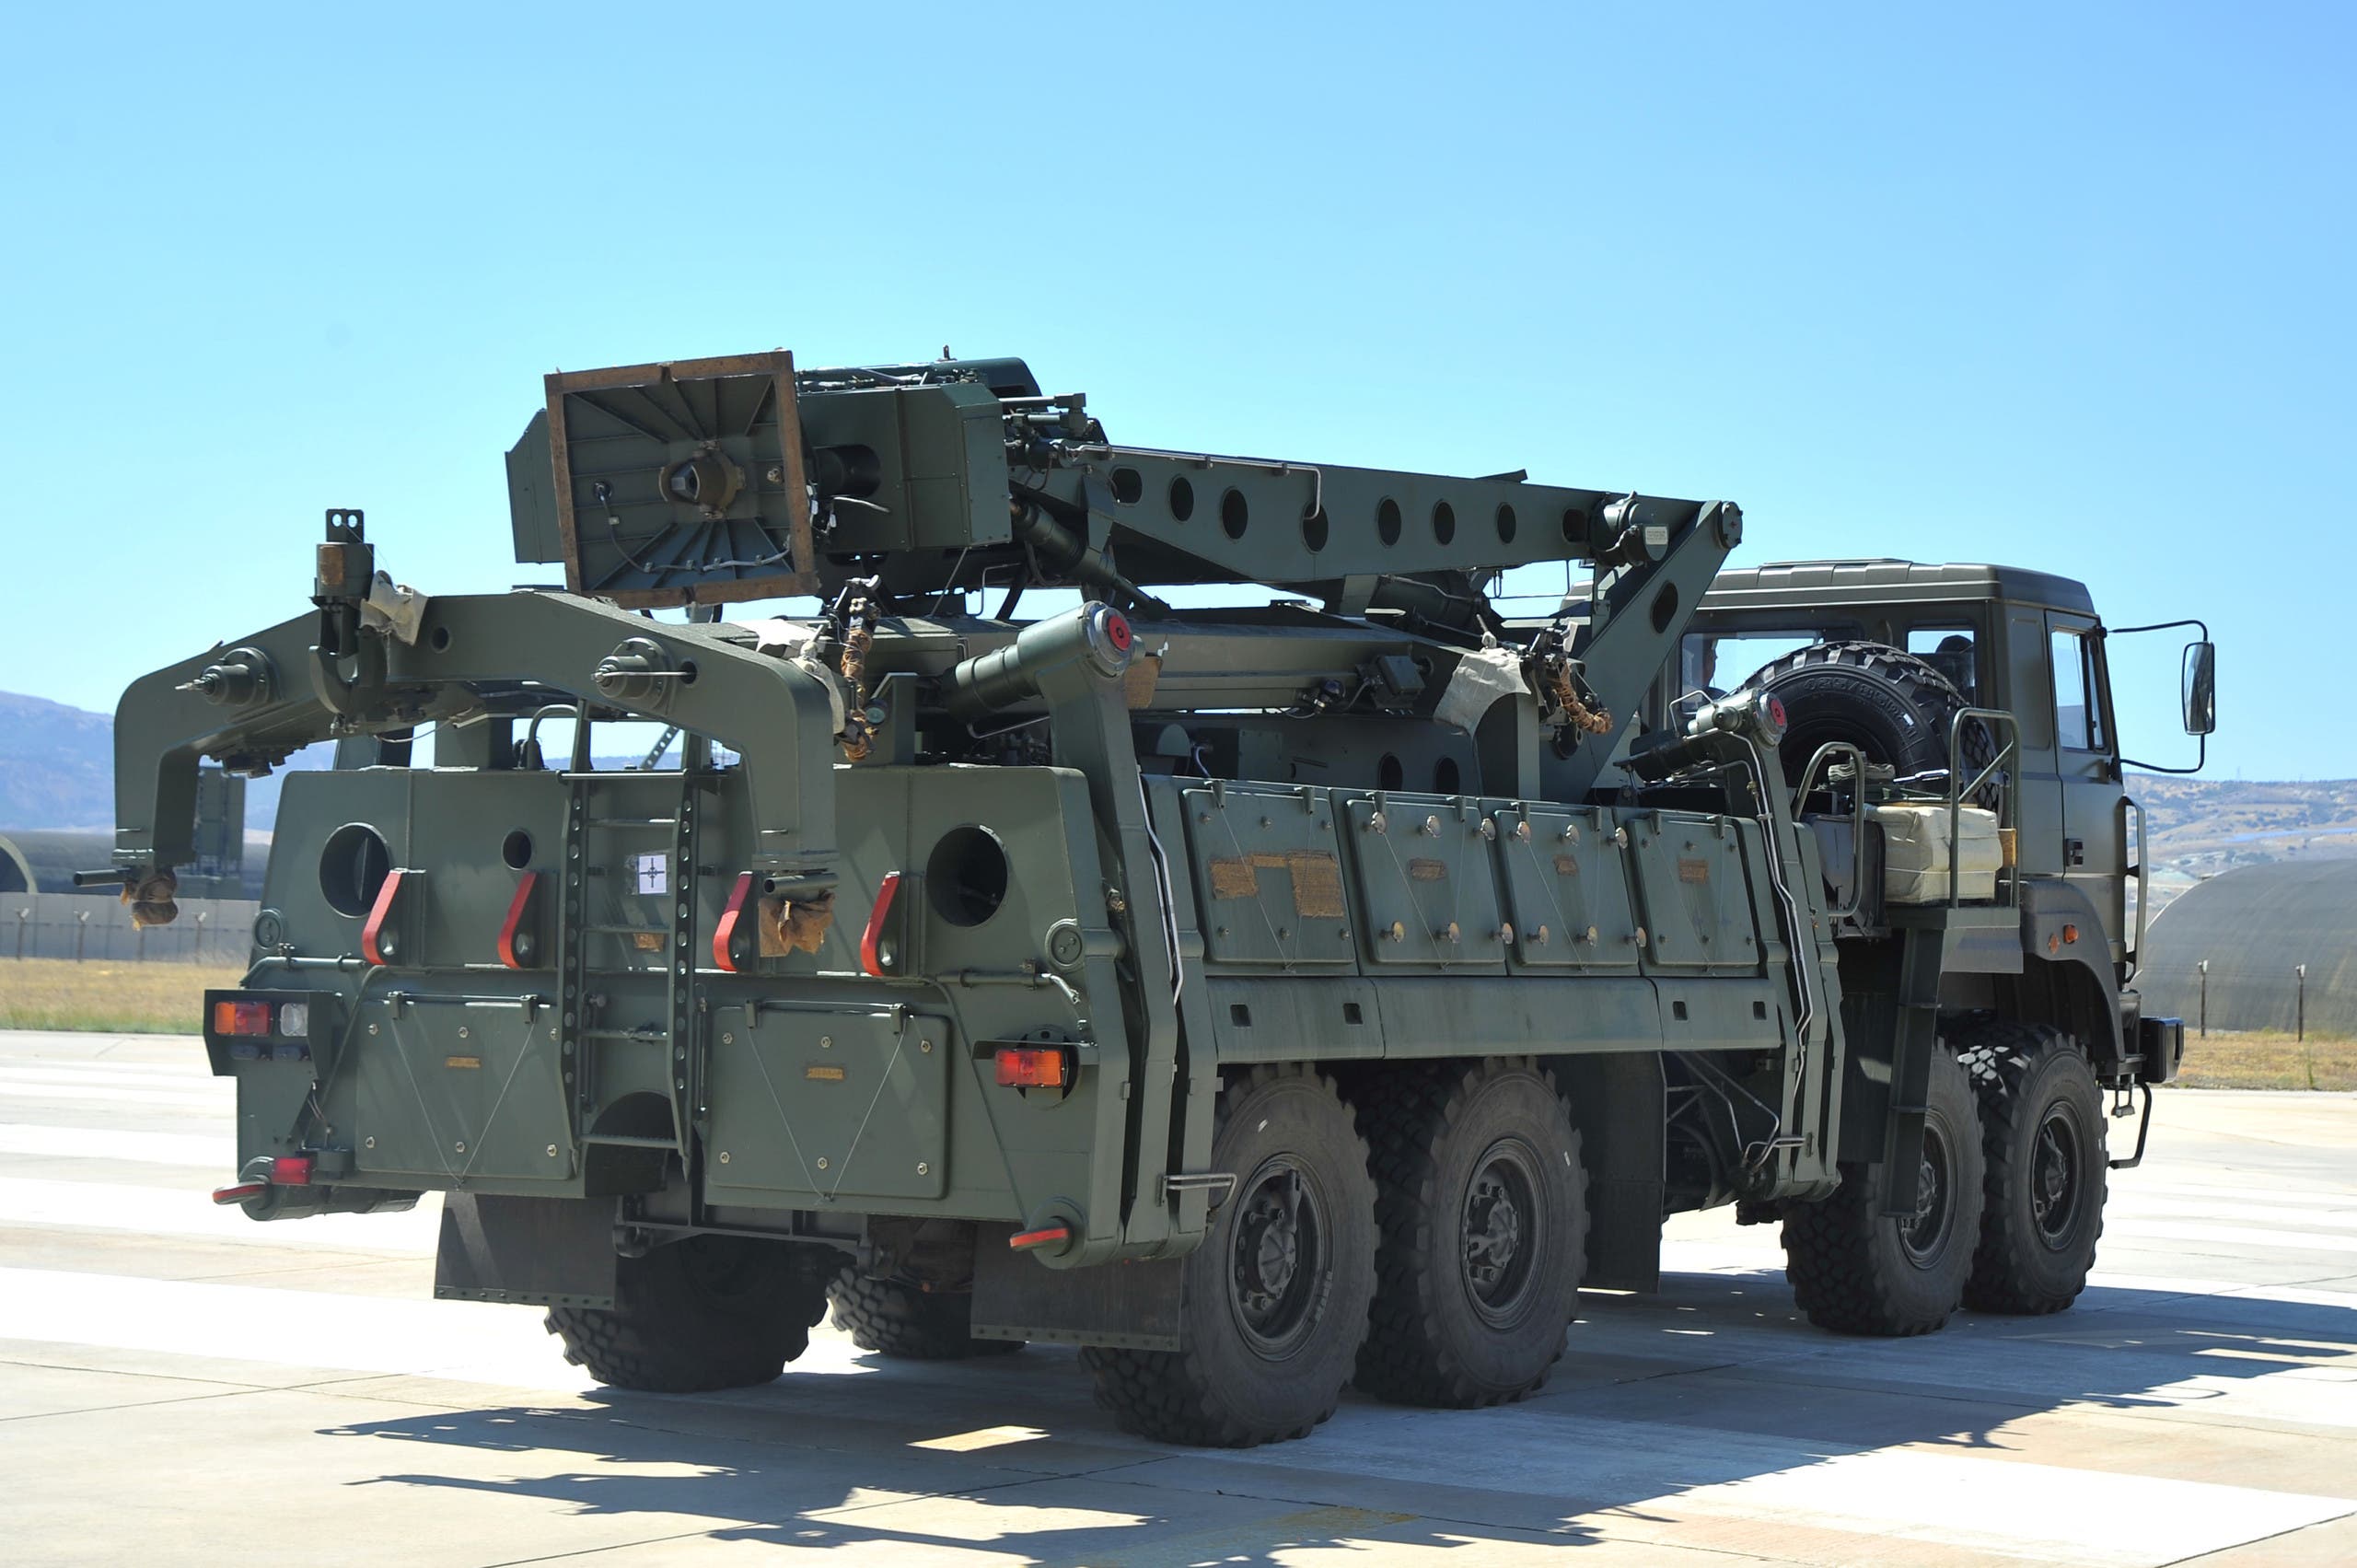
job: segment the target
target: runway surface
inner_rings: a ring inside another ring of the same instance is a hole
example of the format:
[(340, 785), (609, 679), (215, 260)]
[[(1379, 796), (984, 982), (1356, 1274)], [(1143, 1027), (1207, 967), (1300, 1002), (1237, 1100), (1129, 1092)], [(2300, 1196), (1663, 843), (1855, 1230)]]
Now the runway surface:
[(1958, 1317), (1942, 1334), (1901, 1342), (1832, 1339), (1798, 1320), (1770, 1227), (1737, 1229), (1724, 1214), (1674, 1221), (1660, 1295), (1587, 1295), (1556, 1380), (1524, 1404), (1476, 1413), (1403, 1411), (1353, 1396), (1312, 1439), (1239, 1453), (1173, 1449), (1122, 1435), (1095, 1406), (1073, 1353), (1049, 1349), (949, 1366), (883, 1363), (826, 1330), (784, 1380), (758, 1390), (684, 1399), (604, 1392), (566, 1365), (533, 1310), (430, 1300), (434, 1212), (257, 1225), (206, 1200), (230, 1172), (233, 1098), (193, 1039), (0, 1033), (0, 1558), (11, 1562), (407, 1564), (766, 1562), (820, 1551), (845, 1563), (2344, 1563), (2357, 1561), (2357, 1097), (2165, 1092), (2145, 1167), (2117, 1176), (2096, 1284), (2073, 1311), (2044, 1319)]

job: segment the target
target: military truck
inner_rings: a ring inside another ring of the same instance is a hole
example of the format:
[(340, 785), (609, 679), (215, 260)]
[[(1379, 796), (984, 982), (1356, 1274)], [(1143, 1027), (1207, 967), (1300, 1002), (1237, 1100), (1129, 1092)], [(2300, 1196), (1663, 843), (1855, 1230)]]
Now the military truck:
[[(357, 511), (330, 511), (308, 612), (141, 679), (120, 706), (116, 879), (143, 920), (169, 919), (200, 758), (252, 774), (334, 739), (340, 766), (287, 778), (245, 983), (205, 996), (210, 1064), (238, 1081), (238, 1179), (215, 1194), (261, 1221), (442, 1203), (438, 1296), (544, 1306), (571, 1358), (610, 1385), (695, 1391), (773, 1379), (828, 1309), (871, 1352), (938, 1358), (1069, 1342), (1125, 1427), (1167, 1441), (1236, 1446), (1308, 1434), (1351, 1384), (1382, 1400), (1462, 1408), (1522, 1398), (1557, 1364), (1582, 1284), (1652, 1288), (1666, 1214), (1720, 1204), (1780, 1225), (1798, 1300), (1827, 1329), (1893, 1336), (1937, 1329), (1955, 1310), (2056, 1311), (2087, 1277), (2111, 1158), (2105, 1123), (2177, 1070), (2182, 1028), (2138, 1013), (2142, 823), (2123, 794), (2099, 623), (2077, 586), (2011, 569), (1848, 563), (1722, 572), (1744, 528), (1733, 503), (1131, 447), (1014, 359), (802, 370), (784, 353), (557, 375), (507, 462), (516, 559), (562, 564), (563, 585), (445, 597), (395, 583)], [(1585, 566), (1586, 586), (1537, 618), (1502, 612), (1501, 574), (1550, 562)], [(2187, 729), (2212, 727), (2213, 656), (2205, 637), (2187, 651)]]

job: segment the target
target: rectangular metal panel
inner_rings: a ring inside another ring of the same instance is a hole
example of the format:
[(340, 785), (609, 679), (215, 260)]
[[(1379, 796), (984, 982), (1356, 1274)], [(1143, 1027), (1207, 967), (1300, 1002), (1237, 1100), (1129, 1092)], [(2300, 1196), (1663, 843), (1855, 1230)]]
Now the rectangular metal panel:
[(735, 1010), (716, 1029), (711, 1049), (711, 1121), (704, 1175), (709, 1202), (796, 1207), (849, 1197), (936, 1199), (946, 1191), (948, 1060), (954, 1040), (946, 1019), (890, 1008), (869, 1011), (813, 1007)]
[(1288, 790), (1236, 788), (1186, 790), (1183, 794), (1194, 887), (1204, 926), (1206, 955), (1212, 963), (1317, 969), (1349, 967), (1355, 959), (1350, 940), (1349, 909), (1330, 802), (1322, 791), (1303, 787)]
[(1653, 969), (1720, 973), (1757, 970), (1761, 960), (1750, 888), (1746, 870), (1747, 838), (1757, 859), (1759, 841), (1756, 824), (1681, 812), (1629, 813), (1625, 822), (1645, 927), (1645, 962)]
[(1263, 978), (1216, 977), (1207, 981), (1213, 1036), (1222, 1064), (1260, 1062), (1372, 1059), (1383, 1056), (1385, 1039), (1376, 981), (1355, 976), (1285, 976)]
[(1478, 801), (1454, 797), (1341, 796), (1341, 818), (1356, 877), (1362, 956), (1366, 962), (1383, 966), (1446, 967), (1453, 970), (1504, 971), (1504, 919), (1488, 840), (1495, 831)]
[(1596, 1051), (1657, 1051), (1663, 1048), (1663, 1025), (1653, 981), (1605, 976), (1531, 976), (1504, 986), (1477, 977), (1386, 976), (1377, 986), (1387, 1059), (1520, 1053), (1547, 1054)]
[(1513, 957), (1518, 967), (1634, 970), (1637, 964), (1636, 924), (1624, 859), (1610, 814), (1600, 807), (1530, 808), (1509, 807), (1493, 812), (1498, 856), (1514, 932)]

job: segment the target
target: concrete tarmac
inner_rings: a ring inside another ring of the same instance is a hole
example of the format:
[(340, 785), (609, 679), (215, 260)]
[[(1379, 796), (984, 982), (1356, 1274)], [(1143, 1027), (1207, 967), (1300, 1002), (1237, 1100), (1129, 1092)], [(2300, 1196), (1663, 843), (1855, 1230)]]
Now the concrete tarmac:
[(206, 1200), (230, 1173), (232, 1097), (191, 1038), (0, 1034), (0, 1560), (11, 1563), (595, 1564), (765, 1563), (823, 1551), (843, 1563), (1727, 1563), (2324, 1564), (2357, 1562), (2357, 1097), (2165, 1091), (2143, 1167), (2117, 1175), (2096, 1282), (2073, 1311), (2038, 1320), (1960, 1316), (1941, 1334), (1899, 1342), (1834, 1339), (1794, 1312), (1771, 1227), (1736, 1228), (1724, 1213), (1673, 1221), (1659, 1295), (1587, 1294), (1555, 1381), (1523, 1404), (1473, 1413), (1399, 1410), (1354, 1395), (1311, 1439), (1238, 1453), (1170, 1448), (1124, 1435), (1094, 1405), (1073, 1352), (1046, 1349), (946, 1366), (885, 1363), (827, 1330), (781, 1381), (725, 1396), (658, 1397), (599, 1390), (566, 1364), (533, 1310), (430, 1300), (434, 1213), (257, 1225)]

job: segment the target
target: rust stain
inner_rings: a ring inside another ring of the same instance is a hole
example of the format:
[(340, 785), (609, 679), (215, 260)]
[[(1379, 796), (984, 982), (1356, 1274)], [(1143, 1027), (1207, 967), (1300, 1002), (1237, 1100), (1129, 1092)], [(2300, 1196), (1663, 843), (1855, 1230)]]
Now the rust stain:
[(1710, 867), (1707, 861), (1700, 858), (1681, 858), (1678, 864), (1678, 876), (1682, 882), (1699, 884), (1707, 883), (1710, 878)]
[(1553, 858), (1554, 868), (1559, 875), (1571, 876), (1579, 874), (1580, 865), (1576, 856), (1567, 854), (1558, 854)]
[(1437, 859), (1418, 857), (1407, 861), (1407, 871), (1411, 879), (1423, 882), (1436, 882), (1447, 879), (1448, 867), (1446, 862)]

